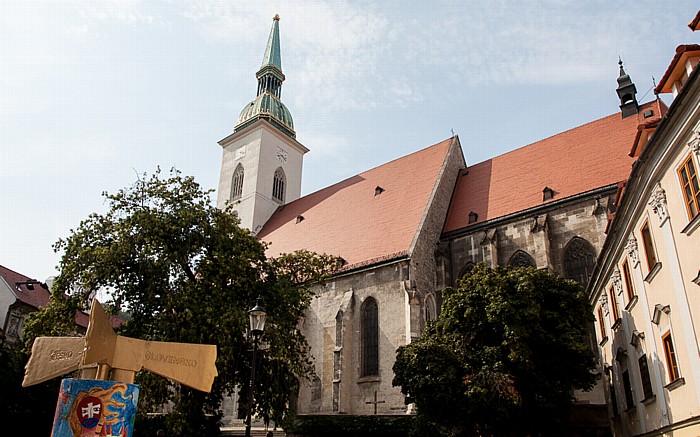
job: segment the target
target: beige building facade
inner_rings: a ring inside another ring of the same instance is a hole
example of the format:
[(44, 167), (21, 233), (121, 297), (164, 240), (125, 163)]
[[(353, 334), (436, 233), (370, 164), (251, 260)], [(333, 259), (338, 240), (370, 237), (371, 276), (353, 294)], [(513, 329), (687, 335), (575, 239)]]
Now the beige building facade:
[(673, 93), (674, 99), (664, 117), (640, 145), (641, 153), (623, 189), (616, 200), (619, 204), (607, 232), (607, 237), (589, 285), (590, 295), (596, 318), (596, 336), (608, 405), (608, 415), (614, 435), (631, 436), (700, 436), (700, 345), (698, 341), (700, 317), (700, 227), (698, 171), (700, 167), (700, 82), (697, 71), (687, 71), (686, 67), (695, 65), (685, 57), (677, 56), (665, 76), (672, 79), (669, 83), (660, 83), (656, 91)]

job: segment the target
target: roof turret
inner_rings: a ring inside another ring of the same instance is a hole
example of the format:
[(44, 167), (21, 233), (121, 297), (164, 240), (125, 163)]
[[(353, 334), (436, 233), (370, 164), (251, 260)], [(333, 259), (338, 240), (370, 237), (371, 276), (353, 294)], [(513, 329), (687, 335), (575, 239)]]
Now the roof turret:
[(618, 60), (619, 68), (618, 87), (616, 91), (620, 100), (620, 108), (622, 112), (622, 118), (638, 113), (638, 104), (636, 97), (637, 90), (629, 75), (625, 71), (623, 67), (623, 63), (621, 59)]

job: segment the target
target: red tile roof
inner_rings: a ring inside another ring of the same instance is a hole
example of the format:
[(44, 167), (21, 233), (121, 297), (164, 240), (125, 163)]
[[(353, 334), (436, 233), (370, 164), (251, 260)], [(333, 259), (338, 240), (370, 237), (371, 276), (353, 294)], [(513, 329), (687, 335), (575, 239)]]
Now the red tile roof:
[[(448, 232), (476, 225), (485, 221), (501, 217), (598, 188), (614, 184), (627, 179), (634, 159), (628, 155), (634, 141), (643, 112), (648, 109), (654, 109), (654, 117), (658, 117), (658, 107), (655, 101), (640, 106), (639, 115), (622, 118), (620, 113), (611, 115), (466, 168), (468, 173), (459, 177), (443, 232)], [(546, 186), (552, 188), (555, 194), (552, 200), (543, 202), (543, 190)], [(478, 221), (470, 225), (468, 221), (471, 210), (478, 214)]]
[(673, 83), (681, 76), (685, 73), (685, 65), (680, 63), (690, 56), (696, 56), (700, 55), (700, 45), (696, 44), (691, 44), (689, 45), (681, 45), (677, 46), (675, 54), (669, 66), (661, 79), (655, 89), (656, 94), (671, 92)]
[[(47, 305), (50, 297), (50, 293), (46, 284), (32, 279), (5, 267), (0, 264), (0, 275), (4, 279), (20, 301), (30, 306), (38, 309)], [(26, 283), (32, 283), (31, 285)]]
[(447, 156), (453, 139), (451, 138), (427, 148), (362, 173), (301, 198), (278, 209), (259, 232), (258, 239), (270, 243), (268, 255), (273, 256), (301, 249), (343, 257), (347, 263), (346, 269), (407, 255)]
[(688, 25), (689, 28), (694, 31), (699, 30), (700, 30), (700, 9), (692, 21)]
[[(50, 291), (44, 282), (40, 282), (0, 265), (0, 276), (4, 279), (20, 301), (38, 310), (48, 305), (50, 298)], [(76, 312), (75, 321), (77, 325), (86, 328), (89, 321), (89, 315), (83, 312)], [(110, 323), (113, 328), (121, 326), (125, 321), (115, 316), (110, 316)]]

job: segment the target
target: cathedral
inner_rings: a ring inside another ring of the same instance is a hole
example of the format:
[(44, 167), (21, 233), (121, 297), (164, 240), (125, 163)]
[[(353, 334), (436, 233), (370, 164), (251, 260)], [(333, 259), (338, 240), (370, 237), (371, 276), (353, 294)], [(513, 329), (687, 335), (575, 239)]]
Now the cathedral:
[[(620, 60), (617, 92), (620, 102), (619, 110), (605, 117), (479, 163), (466, 163), (458, 135), (301, 197), (302, 159), (309, 150), (297, 140), (291, 113), (281, 100), (282, 73), (278, 15), (274, 18), (258, 79), (257, 97), (243, 108), (232, 134), (218, 142), (223, 150), (217, 198), (219, 208), (231, 203), (243, 225), (268, 245), (269, 257), (302, 249), (342, 257), (343, 267), (326, 285), (318, 286), (301, 328), (308, 342), (315, 365), (315, 378), (300, 383), (296, 414), (400, 415), (412, 413), (398, 387), (392, 387), (392, 370), (397, 348), (418, 338), (429, 321), (439, 315), (442, 289), (452, 286), (478, 262), (493, 266), (529, 266), (554, 272), (588, 286), (630, 172), (649, 138), (669, 109), (659, 98), (643, 104), (637, 101), (635, 86)], [(575, 394), (594, 426), (609, 427), (609, 390), (602, 383), (590, 392)], [(592, 349), (600, 352), (592, 334)]]

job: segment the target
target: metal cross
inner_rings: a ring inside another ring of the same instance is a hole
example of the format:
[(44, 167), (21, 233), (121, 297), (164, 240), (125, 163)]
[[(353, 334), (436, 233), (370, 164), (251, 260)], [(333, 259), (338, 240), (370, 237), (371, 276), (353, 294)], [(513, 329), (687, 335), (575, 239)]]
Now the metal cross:
[(384, 401), (378, 401), (377, 398), (377, 391), (375, 391), (374, 394), (374, 401), (367, 401), (366, 404), (374, 404), (374, 413), (376, 416), (377, 412), (377, 404), (384, 403), (386, 402)]

